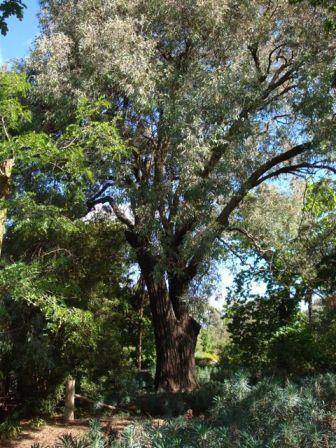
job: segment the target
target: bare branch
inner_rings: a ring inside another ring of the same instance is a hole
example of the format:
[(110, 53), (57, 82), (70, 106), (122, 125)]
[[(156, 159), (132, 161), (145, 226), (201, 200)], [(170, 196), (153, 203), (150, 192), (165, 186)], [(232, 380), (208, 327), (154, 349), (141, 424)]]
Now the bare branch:
[(259, 82), (264, 82), (266, 79), (267, 75), (264, 75), (262, 72), (260, 61), (258, 53), (258, 45), (256, 44), (254, 45), (249, 45), (248, 48), (252, 56), (257, 73)]
[(114, 199), (110, 196), (104, 196), (99, 198), (88, 201), (87, 204), (90, 210), (96, 205), (100, 204), (109, 203), (114, 213), (120, 222), (121, 222), (127, 226), (130, 230), (134, 230), (134, 224), (123, 212), (116, 203)]
[(260, 178), (257, 184), (258, 185), (264, 182), (269, 179), (276, 177), (282, 174), (295, 174), (303, 169), (311, 169), (315, 170), (318, 169), (322, 169), (330, 171), (336, 174), (336, 169), (333, 167), (329, 165), (317, 163), (300, 163), (302, 164), (291, 165), (283, 167)]
[[(107, 181), (99, 190), (98, 192), (89, 199), (87, 201), (87, 203), (86, 203), (89, 209), (92, 209), (93, 207), (92, 203), (100, 198), (105, 191), (109, 188), (113, 186), (113, 184), (111, 181)], [(98, 201), (97, 203), (99, 203)]]
[(271, 250), (269, 249), (263, 249), (255, 239), (253, 235), (249, 233), (246, 229), (238, 227), (228, 227), (226, 230), (230, 232), (236, 232), (240, 233), (244, 236), (250, 241), (251, 241), (258, 253), (264, 257), (267, 252), (271, 252), (271, 254), (273, 254)]
[(278, 165), (306, 152), (312, 148), (312, 142), (307, 142), (300, 145), (298, 145), (283, 153), (279, 154), (263, 164), (251, 174), (249, 178), (243, 183), (237, 194), (233, 196), (216, 219), (217, 224), (224, 227), (228, 226), (228, 220), (233, 210), (236, 209), (244, 198), (248, 191), (259, 185), (261, 183), (260, 178), (270, 170)]
[(10, 141), (11, 139), (9, 134), (7, 128), (5, 120), (3, 116), (1, 116), (1, 121), (4, 133), (7, 140)]
[[(198, 234), (194, 236), (194, 241), (199, 241), (192, 257), (189, 261), (185, 268), (186, 277), (192, 277), (197, 271), (199, 265), (202, 261), (204, 256), (203, 244), (207, 241), (213, 241), (221, 235), (221, 233), (229, 227), (229, 219), (232, 213), (241, 203), (249, 191), (259, 185), (262, 181), (266, 180), (266, 173), (282, 163), (290, 160), (308, 151), (313, 148), (312, 142), (307, 142), (296, 146), (276, 156), (264, 163), (250, 175), (248, 179), (242, 184), (239, 190), (229, 201), (217, 217), (207, 228), (201, 230)], [(183, 237), (190, 230), (189, 228), (183, 233)], [(279, 171), (283, 172), (284, 168), (279, 168)], [(293, 172), (293, 164), (291, 169)], [(314, 168), (318, 167), (316, 164)]]
[[(279, 79), (275, 79), (275, 76), (258, 100), (244, 108), (239, 115), (238, 119), (234, 122), (223, 139), (225, 141), (221, 144), (215, 146), (212, 150), (210, 158), (206, 163), (201, 174), (201, 178), (207, 178), (214, 169), (229, 146), (230, 140), (239, 129), (251, 113), (257, 111), (262, 107), (269, 104), (273, 101), (278, 99), (289, 91), (296, 87), (296, 85), (285, 86), (282, 91), (269, 98), (270, 94), (286, 83), (291, 80), (297, 67), (292, 67), (285, 72)], [(284, 70), (285, 66), (282, 66), (282, 71)]]
[(278, 45), (269, 53), (268, 60), (268, 64), (266, 72), (268, 74), (270, 73), (270, 69), (272, 65), (272, 58), (274, 53), (282, 47), (284, 46), (284, 43)]

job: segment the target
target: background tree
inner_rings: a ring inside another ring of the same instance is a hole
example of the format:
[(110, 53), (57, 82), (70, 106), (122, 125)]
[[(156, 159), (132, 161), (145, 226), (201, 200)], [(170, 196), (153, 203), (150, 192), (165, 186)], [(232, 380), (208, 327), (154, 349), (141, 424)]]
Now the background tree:
[(0, 255), (1, 253), (7, 214), (6, 202), (10, 194), (10, 188), (13, 166), (15, 162), (16, 149), (15, 146), (16, 137), (27, 133), (31, 120), (31, 111), (22, 103), (27, 96), (28, 84), (24, 76), (16, 73), (4, 71), (0, 73), (0, 84), (1, 88), (0, 99), (0, 118), (1, 122), (0, 141), (1, 152), (0, 173), (0, 198), (1, 202), (0, 217)]
[[(264, 187), (249, 196), (240, 212), (240, 224), (236, 229), (236, 241), (231, 242), (232, 246), (227, 242), (222, 242), (233, 250), (236, 256), (240, 256), (247, 269), (241, 273), (242, 277), (246, 274), (257, 281), (274, 282), (279, 285), (283, 285), (295, 292), (298, 300), (304, 300), (308, 303), (313, 293), (325, 297), (334, 293), (334, 285), (332, 272), (335, 253), (335, 182), (331, 179), (325, 178), (316, 182), (308, 181), (307, 183), (302, 181), (293, 183), (290, 191), (284, 191), (277, 187)], [(241, 290), (235, 292), (242, 297), (248, 297), (251, 281), (242, 278), (238, 283)], [(247, 260), (256, 256), (255, 270)]]
[[(76, 380), (78, 392), (95, 399), (103, 398), (114, 390), (114, 397), (109, 396), (109, 400), (118, 398), (121, 384), (116, 373), (126, 367), (130, 373), (135, 371), (136, 360), (137, 335), (133, 328), (138, 316), (134, 309), (132, 286), (127, 276), (127, 260), (123, 251), (123, 237), (113, 223), (95, 222), (90, 223), (72, 222), (54, 213), (48, 216), (45, 209), (42, 217), (39, 208), (29, 201), (29, 212), (23, 209), (20, 214), (21, 219), (8, 233), (5, 256), (11, 256), (11, 262), (4, 265), (1, 274), (1, 330), (2, 338), (0, 370), (6, 381), (15, 380), (16, 386), (11, 388), (16, 401), (21, 403), (20, 411), (24, 413), (49, 413), (62, 397), (59, 393), (66, 377), (71, 374)], [(152, 345), (151, 334), (145, 322), (143, 329), (145, 340), (143, 344), (143, 366), (151, 367)], [(106, 254), (105, 244), (107, 235), (110, 243), (113, 233), (115, 237), (113, 253)], [(21, 203), (16, 210), (25, 206)], [(54, 221), (51, 227), (49, 218)]]
[[(88, 184), (85, 194), (89, 205), (108, 204), (124, 227), (126, 239), (133, 250), (148, 292), (155, 335), (157, 359), (156, 387), (173, 391), (195, 388), (194, 353), (200, 326), (188, 311), (187, 300), (192, 286), (197, 284), (217, 253), (218, 239), (234, 225), (238, 210), (248, 192), (262, 183), (286, 173), (300, 172), (329, 166), (333, 161), (332, 150), (334, 143), (333, 108), (334, 98), (331, 90), (333, 34), (320, 32), (325, 18), (323, 9), (314, 8), (307, 2), (296, 6), (284, 1), (265, 1), (239, 2), (224, 0), (191, 2), (130, 0), (126, 2), (54, 1), (43, 1), (42, 31), (28, 65), (46, 128), (57, 130), (64, 151), (81, 140), (85, 149), (85, 163), (94, 174), (94, 183)], [(104, 110), (95, 120), (101, 123), (100, 137), (91, 140), (83, 133), (74, 140), (62, 140), (62, 129), (75, 117), (76, 105), (82, 96), (95, 101), (103, 95), (106, 102)], [(117, 118), (116, 125), (129, 150), (113, 160), (101, 155), (102, 148), (109, 148), (106, 133), (109, 123)]]
[[(131, 275), (134, 262), (125, 244), (124, 231), (106, 211), (88, 214), (83, 198), (86, 182), (92, 182), (92, 177), (82, 158), (80, 140), (85, 122), (85, 138), (93, 139), (101, 138), (100, 125), (90, 122), (91, 115), (101, 108), (101, 104), (89, 111), (84, 103), (78, 112), (78, 122), (63, 131), (64, 144), (58, 139), (59, 147), (45, 134), (33, 131), (35, 124), (33, 116), (23, 101), (19, 91), (9, 97), (8, 104), (12, 106), (9, 116), (13, 118), (25, 111), (25, 126), (15, 137), (1, 141), (1, 155), (5, 160), (14, 150), (15, 156), (10, 193), (6, 205), (8, 209), (6, 233), (0, 278), (0, 324), (1, 344), (0, 371), (6, 385), (6, 393), (10, 392), (21, 405), (21, 411), (49, 413), (61, 398), (57, 394), (68, 375), (72, 375), (77, 379), (78, 391), (85, 391), (93, 398), (100, 398), (104, 391), (116, 390), (113, 398), (118, 399), (122, 381), (114, 372), (126, 367), (130, 374), (136, 369), (137, 332), (133, 330), (139, 319), (133, 281)], [(142, 363), (145, 368), (151, 367), (153, 348), (152, 336), (148, 323), (148, 305), (144, 303), (141, 329), (144, 339), (142, 346)], [(111, 122), (109, 128), (109, 153), (113, 157), (124, 149)], [(6, 79), (13, 93), (19, 81), (26, 84), (24, 76), (7, 72)], [(64, 151), (68, 141), (78, 139), (78, 144)]]
[[(232, 302), (227, 309), (231, 342), (227, 354), (233, 363), (248, 366), (260, 372), (269, 369), (294, 373), (301, 375), (318, 371), (334, 370), (333, 342), (335, 311), (332, 304), (335, 293), (335, 182), (329, 179), (321, 179), (317, 182), (298, 182), (292, 185), (292, 191), (282, 191), (275, 187), (262, 188), (247, 200), (241, 214), (241, 225), (235, 242), (229, 242), (235, 246), (233, 250), (241, 263), (231, 295)], [(253, 294), (253, 284), (263, 282), (266, 290), (264, 295)], [(305, 302), (308, 306), (308, 312), (304, 313), (299, 309)]]

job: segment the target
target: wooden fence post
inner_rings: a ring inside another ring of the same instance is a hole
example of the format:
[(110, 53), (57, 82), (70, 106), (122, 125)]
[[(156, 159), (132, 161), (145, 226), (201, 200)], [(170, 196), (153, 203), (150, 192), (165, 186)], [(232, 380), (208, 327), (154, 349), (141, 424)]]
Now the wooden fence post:
[(64, 417), (65, 421), (69, 422), (74, 421), (75, 403), (75, 379), (71, 378), (69, 378), (66, 382), (65, 400)]
[[(14, 159), (8, 159), (0, 162), (0, 200), (3, 201), (8, 199), (10, 188), (10, 182), (12, 173), (12, 169), (14, 164)], [(0, 209), (0, 255), (1, 255), (4, 236), (7, 213), (7, 209), (2, 206)]]

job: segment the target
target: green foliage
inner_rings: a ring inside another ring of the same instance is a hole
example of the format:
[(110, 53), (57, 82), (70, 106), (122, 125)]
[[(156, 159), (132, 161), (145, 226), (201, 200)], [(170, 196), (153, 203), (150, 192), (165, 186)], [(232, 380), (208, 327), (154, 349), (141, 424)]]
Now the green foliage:
[(90, 445), (89, 442), (84, 439), (78, 439), (73, 436), (70, 434), (65, 434), (61, 436), (60, 436), (58, 441), (55, 446), (55, 448), (89, 448), (94, 446), (96, 445)]
[[(115, 372), (126, 368), (131, 374), (135, 369), (137, 334), (134, 330), (134, 323), (138, 326), (138, 304), (133, 285), (131, 266), (133, 261), (126, 246), (122, 227), (113, 219), (108, 211), (86, 216), (88, 212), (86, 202), (92, 191), (106, 175), (108, 166), (119, 161), (129, 151), (118, 135), (116, 119), (111, 121), (106, 118), (107, 103), (103, 98), (91, 103), (84, 99), (79, 100), (75, 121), (60, 132), (50, 135), (34, 131), (37, 121), (25, 102), (31, 91), (24, 75), (10, 72), (1, 74), (0, 112), (3, 118), (1, 158), (15, 157), (10, 199), (8, 203), (8, 222), (0, 280), (0, 330), (2, 335), (0, 347), (0, 370), (4, 383), (13, 374), (16, 385), (12, 390), (13, 398), (24, 403), (22, 412), (48, 414), (55, 410), (62, 397), (62, 383), (69, 373), (76, 376), (78, 391), (86, 391), (92, 399), (100, 401), (109, 390), (115, 390), (120, 395), (126, 389), (113, 378), (120, 378)], [(153, 355), (153, 340), (149, 325), (147, 304), (145, 305), (142, 328), (144, 338), (142, 359), (144, 367), (150, 367)]]
[(35, 417), (37, 418), (32, 419), (30, 423), (30, 427), (33, 429), (39, 429), (43, 427), (46, 423), (45, 420), (39, 417)]
[(333, 402), (335, 394), (335, 375), (326, 375), (304, 380), (299, 384), (290, 383), (282, 384), (270, 379), (266, 379), (254, 385), (250, 384), (248, 378), (244, 375), (240, 374), (225, 381), (212, 409), (210, 420), (202, 421), (194, 420), (188, 421), (184, 419), (174, 420), (158, 428), (153, 428), (149, 426), (137, 427), (125, 434), (123, 440), (119, 446), (130, 448), (134, 446), (134, 431), (136, 431), (139, 447), (152, 446), (168, 447), (172, 446), (213, 447), (247, 448), (254, 447), (282, 447), (286, 448), (309, 447), (324, 447), (327, 442), (332, 446), (335, 442), (335, 435), (333, 431)]
[(1, 160), (5, 159), (14, 158), (22, 153), (21, 147), (25, 153), (31, 145), (36, 143), (38, 135), (31, 132), (32, 118), (32, 114), (27, 104), (27, 97), (29, 93), (30, 87), (24, 74), (14, 72), (0, 71), (0, 115), (1, 119), (0, 126), (0, 156)]
[(27, 96), (30, 87), (24, 75), (18, 73), (2, 71), (0, 74), (0, 84), (1, 88), (0, 99), (0, 112), (2, 121), (1, 132), (2, 130), (1, 136), (3, 140), (6, 136), (6, 130), (9, 134), (14, 133), (19, 133), (27, 123), (31, 122), (31, 113), (27, 106), (25, 106), (22, 102)]
[(266, 379), (250, 387), (245, 377), (236, 378), (233, 388), (231, 382), (226, 383), (227, 393), (217, 399), (214, 414), (220, 423), (226, 426), (235, 424), (239, 427), (238, 438), (232, 446), (243, 446), (245, 442), (239, 445), (239, 432), (243, 437), (248, 434), (257, 446), (282, 446), (286, 447), (311, 446), (323, 446), (324, 439), (334, 442), (334, 435), (330, 427), (326, 425), (327, 417), (332, 411), (332, 396), (325, 402), (321, 399), (318, 391), (325, 378), (332, 381), (326, 387), (329, 393), (335, 388), (335, 376), (327, 375), (309, 379), (300, 384), (288, 383), (284, 385)]
[(60, 443), (59, 447), (122, 448), (178, 448), (182, 447), (203, 448), (279, 448), (322, 448), (334, 446), (336, 439), (334, 428), (335, 423), (334, 406), (336, 395), (336, 378), (334, 374), (328, 374), (304, 378), (298, 383), (288, 382), (280, 382), (270, 378), (266, 378), (254, 384), (250, 383), (248, 376), (240, 373), (222, 382), (217, 391), (217, 397), (213, 400), (208, 418), (204, 420), (196, 418), (189, 420), (183, 417), (166, 420), (159, 427), (148, 422), (138, 423), (125, 429), (120, 440), (109, 440), (104, 436), (97, 422), (93, 425), (86, 439), (74, 441), (69, 438)]
[(318, 219), (322, 219), (327, 220), (332, 214), (336, 207), (336, 190), (335, 181), (326, 178), (318, 182), (310, 183), (312, 182), (307, 183), (307, 187), (305, 200), (304, 207), (304, 211), (311, 214)]
[(22, 428), (20, 424), (17, 420), (10, 418), (9, 418), (4, 421), (0, 423), (0, 441), (3, 440), (17, 438), (15, 437), (19, 436), (22, 431)]
[[(232, 364), (243, 366), (256, 370), (265, 368), (270, 365), (268, 349), (271, 338), (279, 329), (295, 321), (296, 315), (297, 303), (281, 291), (280, 294), (269, 297), (256, 297), (252, 300), (244, 302), (234, 302), (227, 307), (228, 329), (230, 336), (230, 342), (228, 346), (224, 348), (223, 352), (229, 359)], [(227, 358), (223, 361), (226, 362)]]
[(0, 4), (0, 30), (2, 35), (6, 35), (8, 31), (7, 19), (11, 16), (16, 16), (21, 21), (23, 17), (23, 11), (26, 6), (25, 5), (22, 0), (3, 0)]
[[(32, 228), (33, 217), (23, 221), (19, 227), (11, 230), (13, 234), (8, 236), (8, 241), (13, 237), (12, 253), (24, 253), (25, 257), (20, 262), (10, 263), (1, 270), (0, 277), (2, 320), (7, 342), (1, 361), (1, 370), (8, 373), (12, 370), (17, 373), (18, 391), (29, 409), (34, 409), (27, 403), (38, 398), (40, 406), (46, 407), (52, 397), (48, 397), (70, 372), (83, 380), (83, 387), (93, 399), (100, 398), (110, 390), (123, 390), (114, 379), (120, 377), (114, 373), (127, 366), (131, 374), (135, 359), (136, 334), (134, 330), (134, 320), (138, 317), (133, 304), (132, 289), (124, 275), (127, 264), (126, 254), (122, 250), (122, 238), (115, 224), (97, 221), (87, 223), (55, 218), (45, 228), (45, 235), (41, 230), (42, 223), (37, 216), (36, 227)], [(32, 256), (27, 252), (36, 245), (44, 244), (43, 255)], [(151, 353), (152, 345), (150, 337), (144, 345), (143, 360), (146, 365), (146, 353)], [(89, 390), (86, 385), (94, 379), (99, 390)], [(109, 250), (111, 243), (114, 250)], [(29, 235), (28, 241), (24, 235)]]
[(154, 385), (153, 374), (148, 371), (143, 371), (139, 372), (134, 369), (129, 369), (128, 371), (124, 371), (122, 375), (117, 372), (105, 381), (102, 385), (102, 392), (106, 398), (107, 401), (113, 403), (118, 406), (127, 408), (140, 396), (149, 392), (153, 392)]
[(202, 367), (203, 365), (203, 367), (215, 364), (219, 361), (219, 356), (213, 353), (203, 352), (196, 352), (195, 357), (196, 364)]
[(329, 367), (330, 370), (333, 370), (333, 366), (327, 363), (327, 359), (323, 354), (320, 348), (318, 334), (313, 332), (306, 319), (301, 318), (290, 325), (280, 327), (271, 337), (269, 343), (268, 352), (269, 362), (274, 370), (278, 369), (289, 374), (303, 375), (309, 373), (324, 370)]
[(218, 353), (219, 353), (227, 341), (228, 337), (226, 322), (222, 317), (220, 312), (216, 309), (208, 305), (205, 306), (201, 317), (203, 325), (198, 338), (196, 350), (196, 355), (200, 360), (203, 356), (201, 355), (207, 353), (211, 356), (204, 356), (204, 361), (206, 357), (210, 361), (216, 362)]
[(229, 309), (228, 315), (232, 318), (227, 327), (231, 332), (231, 342), (224, 348), (222, 362), (232, 367), (237, 366), (247, 366), (255, 373), (259, 375), (263, 372), (269, 371), (279, 374), (292, 375), (297, 376), (326, 371), (335, 371), (336, 367), (334, 345), (336, 312), (334, 308), (330, 308), (325, 304), (314, 311), (313, 322), (309, 322), (306, 316), (301, 312), (288, 309), (289, 313), (285, 319), (279, 313), (284, 302), (278, 297), (273, 298), (261, 297), (250, 302), (233, 304)]
[[(274, 372), (298, 375), (335, 369), (332, 340), (334, 332), (335, 310), (328, 306), (328, 297), (333, 297), (335, 293), (335, 216), (336, 207), (334, 179), (322, 178), (318, 182), (296, 183), (291, 192), (281, 192), (278, 188), (272, 187), (263, 188), (250, 197), (241, 213), (243, 224), (246, 228), (246, 233), (241, 233), (233, 243), (242, 264), (237, 274), (229, 295), (230, 302), (227, 306), (228, 329), (230, 334), (230, 343), (223, 350), (223, 361), (235, 366), (247, 366), (255, 372), (261, 374), (265, 369)], [(312, 304), (312, 318), (300, 312), (299, 308), (304, 302)], [(257, 282), (265, 284), (265, 292), (263, 296), (253, 295), (253, 288)], [(319, 302), (317, 295), (322, 298)]]
[[(325, 9), (328, 13), (329, 15), (326, 21), (325, 25), (325, 29), (328, 31), (335, 31), (336, 23), (335, 19), (336, 15), (336, 6), (334, 0), (309, 0), (309, 2), (312, 6), (317, 7), (321, 7)], [(290, 0), (292, 4), (302, 3), (303, 0)]]
[(149, 393), (141, 395), (134, 401), (135, 406), (143, 414), (153, 416), (175, 417), (184, 414), (191, 409), (196, 416), (208, 412), (213, 402), (214, 397), (219, 394), (222, 389), (220, 382), (211, 381), (204, 384), (199, 388), (190, 393), (170, 393), (166, 392), (154, 393)]

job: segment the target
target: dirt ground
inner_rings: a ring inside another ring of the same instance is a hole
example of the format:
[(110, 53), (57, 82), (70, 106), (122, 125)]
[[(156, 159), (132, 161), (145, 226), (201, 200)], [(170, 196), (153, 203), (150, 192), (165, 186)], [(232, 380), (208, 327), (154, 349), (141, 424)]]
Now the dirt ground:
[(35, 443), (39, 443), (43, 445), (51, 445), (57, 441), (58, 437), (65, 433), (70, 433), (74, 436), (83, 436), (88, 430), (88, 421), (76, 421), (71, 425), (63, 423), (61, 421), (54, 420), (56, 421), (50, 421), (45, 424), (39, 429), (31, 429), (28, 423), (23, 423), (22, 425), (23, 431), (17, 439), (6, 442), (0, 442), (0, 446), (4, 448), (30, 448)]
[[(6, 442), (0, 442), (0, 448), (30, 448), (35, 443), (39, 443), (43, 445), (53, 446), (53, 445), (62, 434), (69, 433), (76, 437), (81, 437), (88, 431), (89, 423), (89, 419), (77, 420), (70, 424), (65, 424), (60, 418), (47, 421), (40, 429), (31, 429), (29, 426), (29, 422), (23, 422), (22, 425), (23, 431), (17, 439)], [(118, 433), (131, 423), (130, 419), (125, 419), (118, 417), (112, 417), (107, 420), (102, 420), (102, 426), (107, 431), (112, 430), (116, 433)]]

